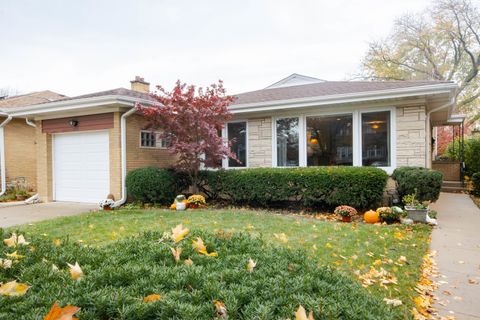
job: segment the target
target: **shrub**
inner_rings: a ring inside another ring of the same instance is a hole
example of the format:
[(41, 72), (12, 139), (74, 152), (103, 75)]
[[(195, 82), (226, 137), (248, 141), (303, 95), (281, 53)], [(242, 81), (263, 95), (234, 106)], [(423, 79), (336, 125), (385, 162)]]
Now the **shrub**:
[[(480, 153), (480, 137), (472, 137), (465, 140), (464, 149), (464, 158), (465, 162), (466, 170), (465, 174), (470, 176), (477, 172), (480, 172), (480, 157), (478, 156)], [(455, 139), (455, 141), (451, 142), (447, 147), (446, 155), (452, 160), (461, 160), (461, 143), (460, 139)], [(455, 153), (453, 150), (455, 145)]]
[(177, 194), (185, 188), (183, 174), (180, 172), (177, 173), (170, 169), (164, 169), (152, 167), (146, 167), (133, 170), (128, 173), (126, 179), (127, 194), (132, 200), (143, 203), (154, 203), (163, 204), (170, 203)]
[[(162, 232), (151, 232), (136, 237), (115, 242), (104, 247), (88, 247), (65, 240), (57, 247), (48, 239), (26, 237), (36, 247), (33, 251), (26, 246), (7, 248), (0, 243), (0, 249), (8, 253), (16, 250), (26, 257), (8, 269), (0, 269), (0, 283), (15, 279), (32, 287), (23, 297), (0, 297), (0, 319), (42, 319), (56, 300), (62, 306), (70, 304), (80, 307), (81, 311), (76, 316), (80, 319), (213, 319), (215, 315), (214, 299), (224, 301), (230, 319), (285, 319), (294, 317), (294, 312), (300, 304), (313, 311), (317, 319), (399, 319), (401, 311), (397, 308), (391, 308), (352, 279), (328, 267), (317, 267), (317, 261), (307, 258), (307, 252), (269, 245), (264, 241), (245, 234), (214, 234), (195, 232), (188, 238), (176, 245), (170, 240), (158, 241), (162, 236)], [(207, 247), (218, 252), (218, 257), (208, 257), (194, 253), (190, 238), (201, 236)], [(82, 267), (84, 275), (79, 282), (71, 280), (66, 263), (76, 262)], [(182, 246), (181, 261), (176, 265), (170, 247)], [(144, 303), (143, 298), (152, 294), (160, 294), (160, 301)], [(245, 265), (250, 258), (258, 264), (252, 273), (248, 272)], [(188, 257), (194, 262), (189, 266), (182, 262)], [(52, 264), (58, 265), (60, 271), (52, 271)]]
[(480, 196), (480, 172), (476, 172), (478, 173), (473, 174), (471, 178), (472, 183), (473, 187), (473, 194), (477, 196)]
[(381, 201), (388, 176), (383, 170), (377, 168), (357, 167), (317, 167), (313, 168), (262, 168), (230, 170), (206, 171), (202, 172), (203, 181), (202, 188), (206, 195), (212, 197), (222, 197), (236, 204), (256, 206), (279, 206), (289, 202), (306, 206), (333, 208), (339, 205), (347, 204), (356, 208), (365, 209), (375, 205)]
[(392, 177), (397, 183), (397, 190), (401, 199), (405, 196), (411, 194), (415, 194), (418, 201), (436, 201), (439, 197), (442, 184), (443, 176), (441, 172), (429, 169), (418, 167), (402, 167), (394, 170)]

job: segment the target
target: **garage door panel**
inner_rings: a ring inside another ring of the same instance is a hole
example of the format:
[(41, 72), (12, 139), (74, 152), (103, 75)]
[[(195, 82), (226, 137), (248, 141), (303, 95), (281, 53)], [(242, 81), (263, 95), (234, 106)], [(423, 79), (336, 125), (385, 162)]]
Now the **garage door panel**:
[(54, 136), (54, 174), (55, 200), (60, 201), (93, 202), (97, 202), (105, 198), (109, 191), (109, 136), (107, 131), (97, 132), (87, 132), (67, 134), (58, 134)]

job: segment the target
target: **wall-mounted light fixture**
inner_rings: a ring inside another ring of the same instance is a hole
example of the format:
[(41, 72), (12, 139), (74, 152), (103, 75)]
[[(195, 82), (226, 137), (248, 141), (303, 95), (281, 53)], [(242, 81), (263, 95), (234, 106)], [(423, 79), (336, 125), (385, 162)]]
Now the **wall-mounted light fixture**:
[(75, 127), (78, 126), (78, 120), (72, 119), (70, 121), (69, 119), (69, 124), (71, 127)]

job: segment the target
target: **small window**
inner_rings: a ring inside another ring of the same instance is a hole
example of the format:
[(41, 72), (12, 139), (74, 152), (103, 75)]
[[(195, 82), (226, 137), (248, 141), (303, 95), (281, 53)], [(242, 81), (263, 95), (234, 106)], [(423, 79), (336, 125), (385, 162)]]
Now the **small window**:
[(141, 147), (150, 148), (154, 148), (165, 149), (169, 147), (170, 147), (170, 140), (168, 139), (161, 139), (162, 133), (153, 131), (141, 131), (140, 134), (140, 145)]
[(228, 159), (228, 167), (246, 167), (247, 155), (247, 135), (246, 137), (247, 126), (246, 122), (234, 122), (227, 124), (227, 136), (229, 140), (233, 140), (231, 148), (231, 151), (235, 154), (238, 161), (233, 159)]
[(142, 131), (141, 132), (141, 147), (155, 147), (156, 143), (156, 136), (154, 132)]
[(362, 165), (364, 166), (387, 167), (391, 165), (390, 134), (390, 111), (384, 112), (362, 113)]
[(284, 118), (276, 120), (276, 133), (277, 155), (277, 166), (284, 167), (292, 167), (299, 166), (299, 118)]

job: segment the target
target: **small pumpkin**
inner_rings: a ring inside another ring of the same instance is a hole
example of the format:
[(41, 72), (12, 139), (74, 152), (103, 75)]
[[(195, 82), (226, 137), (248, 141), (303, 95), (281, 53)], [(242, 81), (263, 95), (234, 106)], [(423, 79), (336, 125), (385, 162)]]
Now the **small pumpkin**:
[(368, 210), (370, 211), (365, 212), (364, 217), (364, 221), (367, 223), (372, 224), (380, 222), (379, 213), (373, 210)]
[(185, 208), (188, 208), (189, 207), (189, 203), (187, 199), (180, 201), (185, 204)]
[(176, 210), (176, 203), (173, 203), (170, 207), (171, 210)]

